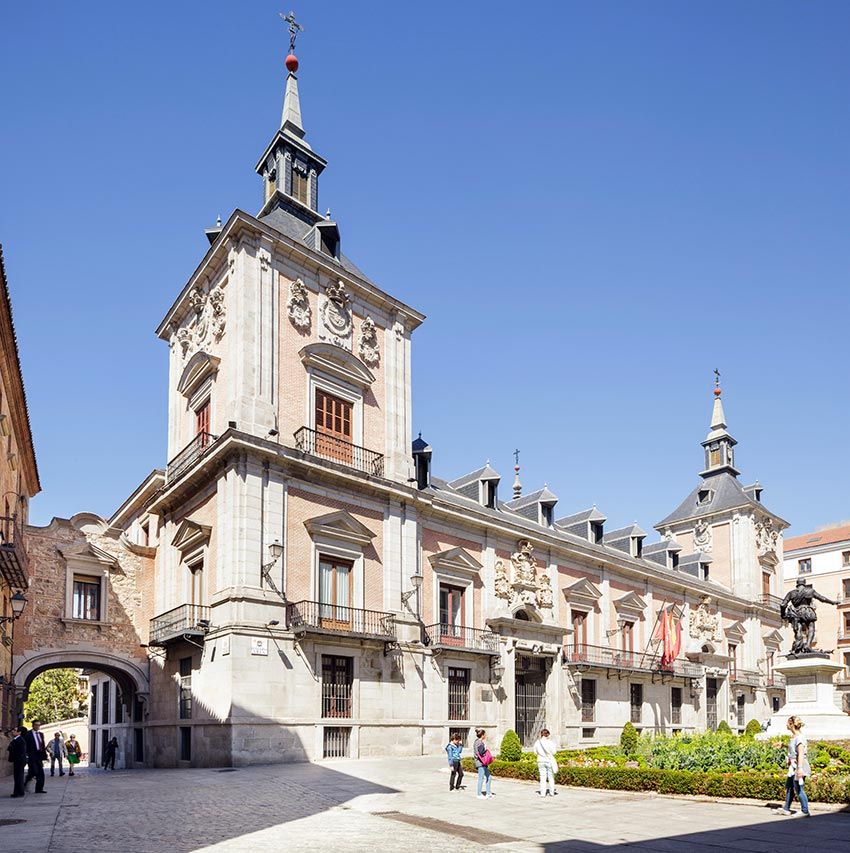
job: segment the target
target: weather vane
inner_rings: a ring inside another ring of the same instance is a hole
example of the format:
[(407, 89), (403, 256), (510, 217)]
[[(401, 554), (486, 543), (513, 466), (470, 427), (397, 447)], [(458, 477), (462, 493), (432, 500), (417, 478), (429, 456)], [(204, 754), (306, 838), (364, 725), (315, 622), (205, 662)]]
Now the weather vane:
[(515, 464), (518, 468), (519, 466), (519, 460), (520, 450), (516, 448), (513, 454), (515, 458)]
[(294, 53), (297, 36), (304, 30), (303, 26), (298, 23), (295, 18), (295, 13), (291, 11), (287, 16), (282, 13), (279, 13), (281, 18), (288, 26), (290, 37), (290, 53)]
[(720, 385), (720, 374), (719, 370), (715, 368), (713, 372), (714, 372), (715, 378), (715, 387), (719, 387)]

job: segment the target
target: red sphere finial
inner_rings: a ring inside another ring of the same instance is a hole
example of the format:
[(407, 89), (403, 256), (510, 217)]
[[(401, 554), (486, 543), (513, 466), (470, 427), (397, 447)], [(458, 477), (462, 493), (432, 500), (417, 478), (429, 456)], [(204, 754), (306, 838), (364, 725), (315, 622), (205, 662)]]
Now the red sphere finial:
[(298, 70), (299, 66), (299, 62), (297, 57), (292, 53), (291, 53), (286, 56), (285, 61), (285, 66), (289, 72), (294, 73)]
[(720, 387), (716, 387), (713, 391), (714, 395), (717, 397), (721, 396), (722, 392), (722, 391)]

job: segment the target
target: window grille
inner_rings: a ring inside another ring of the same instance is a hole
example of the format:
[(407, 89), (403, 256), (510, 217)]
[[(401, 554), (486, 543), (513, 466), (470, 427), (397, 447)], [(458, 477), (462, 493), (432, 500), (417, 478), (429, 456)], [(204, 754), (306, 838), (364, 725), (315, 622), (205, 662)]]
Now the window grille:
[(334, 758), (349, 757), (350, 751), (350, 741), (351, 727), (325, 727), (323, 731), (323, 758)]
[(469, 693), (470, 673), (469, 669), (449, 667), (448, 674), (448, 718), (455, 720), (466, 720), (469, 716)]
[(352, 717), (353, 668), (353, 658), (345, 656), (322, 655), (322, 716), (326, 718), (331, 717)]
[(449, 729), (449, 741), (453, 740), (453, 739), (456, 734), (460, 736), (461, 744), (465, 749), (468, 746), (469, 728), (453, 728), (455, 727)]
[(596, 681), (591, 679), (582, 679), (581, 686), (582, 699), (581, 722), (595, 722), (596, 691)]
[(642, 718), (643, 690), (643, 685), (639, 684), (630, 684), (630, 719), (632, 723), (640, 723)]
[(673, 687), (671, 690), (671, 721), (673, 725), (681, 725), (682, 695), (682, 688), (678, 687)]

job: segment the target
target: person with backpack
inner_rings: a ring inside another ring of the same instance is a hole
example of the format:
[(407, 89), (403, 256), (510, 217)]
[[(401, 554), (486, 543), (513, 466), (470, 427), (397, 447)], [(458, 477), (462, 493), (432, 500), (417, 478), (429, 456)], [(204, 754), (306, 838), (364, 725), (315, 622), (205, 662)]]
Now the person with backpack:
[[(492, 776), (489, 765), (493, 762), (493, 756), (485, 744), (486, 734), (485, 730), (480, 728), (476, 730), (476, 739), (473, 746), (473, 755), (478, 775), (477, 790), (477, 797), (482, 799), (485, 798), (492, 798), (491, 787), (491, 780)], [(486, 794), (481, 791), (486, 788)]]
[(460, 790), (463, 786), (461, 785), (464, 775), (461, 762), (462, 752), (462, 739), (459, 733), (455, 732), (452, 736), (445, 749), (448, 757), (449, 766), (451, 770), (449, 791)]
[(556, 748), (555, 743), (551, 740), (549, 730), (544, 728), (533, 746), (533, 751), (537, 757), (540, 785), (538, 796), (542, 797), (550, 795), (554, 796), (558, 793), (555, 788), (555, 778), (558, 768), (555, 756)]

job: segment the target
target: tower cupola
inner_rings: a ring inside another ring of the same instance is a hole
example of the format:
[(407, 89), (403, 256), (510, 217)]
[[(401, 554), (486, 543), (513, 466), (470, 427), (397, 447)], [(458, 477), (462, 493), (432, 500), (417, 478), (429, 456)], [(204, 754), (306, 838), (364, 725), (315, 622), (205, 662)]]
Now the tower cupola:
[(720, 386), (720, 376), (719, 371), (715, 370), (715, 387), (713, 391), (714, 398), (712, 416), (709, 432), (702, 444), (705, 454), (705, 468), (700, 475), (704, 478), (710, 477), (717, 473), (725, 471), (736, 477), (740, 473), (734, 466), (734, 447), (737, 442), (728, 431), (722, 401), (722, 390)]

